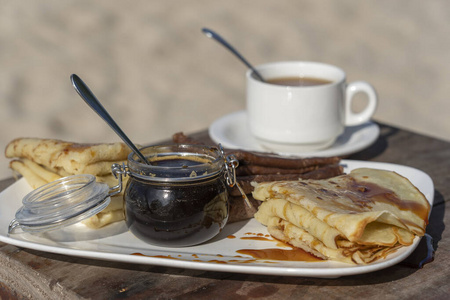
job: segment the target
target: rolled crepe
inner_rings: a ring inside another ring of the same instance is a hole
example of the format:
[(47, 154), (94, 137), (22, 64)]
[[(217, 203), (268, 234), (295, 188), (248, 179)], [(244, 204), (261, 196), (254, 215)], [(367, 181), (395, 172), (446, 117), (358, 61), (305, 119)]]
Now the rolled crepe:
[(8, 144), (5, 150), (5, 156), (8, 158), (26, 158), (38, 164), (43, 166), (49, 170), (62, 176), (66, 176), (70, 174), (91, 174), (97, 176), (105, 175), (111, 173), (111, 164), (115, 162), (120, 163), (126, 160), (130, 150), (124, 143), (98, 144), (83, 144), (51, 139), (25, 138), (20, 138), (14, 140)]
[[(51, 181), (48, 181), (42, 177), (28, 166), (26, 166), (24, 162), (20, 160), (14, 160), (10, 162), (10, 168), (24, 177), (30, 186), (34, 189), (36, 189), (50, 182)], [(54, 175), (58, 176), (57, 174)]]
[(354, 263), (368, 263), (385, 256), (400, 247), (412, 244), (415, 236), (421, 236), (425, 233), (430, 207), (424, 195), (405, 178), (394, 172), (363, 168), (352, 171), (350, 174), (324, 180), (308, 180), (275, 182), (256, 184), (253, 194), (254, 198), (263, 202), (254, 217), (268, 227), (268, 231), (275, 237), (323, 258)]
[[(80, 144), (49, 139), (27, 138), (22, 138), (14, 140), (8, 144), (5, 150), (5, 155), (9, 158), (15, 158), (10, 163), (10, 168), (24, 177), (33, 189), (35, 189), (62, 177), (78, 174), (91, 174), (96, 176), (96, 181), (108, 184), (111, 188), (119, 183), (111, 172), (111, 166), (115, 163), (121, 163), (125, 161), (130, 151), (128, 147), (121, 143), (107, 144)], [(115, 196), (111, 197), (111, 202), (103, 211), (87, 220), (83, 221), (86, 225), (92, 228), (99, 228), (111, 223), (119, 221), (124, 219), (123, 192)], [(127, 177), (123, 177), (123, 185), (126, 185)]]
[[(124, 210), (123, 208), (111, 210), (106, 211), (109, 206), (105, 209), (105, 210), (87, 219), (82, 221), (83, 224), (90, 228), (95, 229), (100, 228), (112, 223), (124, 220), (125, 219)], [(119, 197), (116, 196), (111, 198), (112, 202), (116, 203), (119, 201), (113, 201), (114, 198), (118, 199)], [(123, 207), (123, 203), (122, 201), (122, 205)]]

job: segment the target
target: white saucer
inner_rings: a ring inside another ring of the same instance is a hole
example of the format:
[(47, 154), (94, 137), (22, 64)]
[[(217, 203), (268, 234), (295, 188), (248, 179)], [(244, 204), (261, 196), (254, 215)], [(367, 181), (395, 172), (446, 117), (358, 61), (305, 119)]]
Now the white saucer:
[[(247, 126), (247, 116), (245, 110), (243, 110), (226, 115), (215, 121), (209, 128), (209, 134), (212, 140), (217, 143), (221, 143), (223, 147), (231, 149), (239, 149), (253, 151), (268, 152), (268, 150), (262, 147), (251, 134)], [(334, 144), (329, 147), (329, 148), (312, 152), (288, 152), (270, 151), (281, 155), (285, 155), (305, 157), (310, 156), (345, 156), (357, 152), (370, 146), (378, 138), (380, 131), (379, 126), (371, 121), (358, 126), (347, 127), (342, 135), (338, 137)]]

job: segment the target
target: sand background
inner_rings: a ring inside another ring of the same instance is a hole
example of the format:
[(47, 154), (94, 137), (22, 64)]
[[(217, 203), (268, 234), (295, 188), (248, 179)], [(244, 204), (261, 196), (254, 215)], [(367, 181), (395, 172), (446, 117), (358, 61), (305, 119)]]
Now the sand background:
[[(149, 143), (168, 138), (176, 131), (193, 132), (207, 128), (214, 120), (226, 114), (245, 108), (245, 66), (217, 43), (206, 38), (201, 32), (201, 27), (208, 27), (218, 32), (233, 44), (254, 64), (288, 60), (304, 60), (319, 61), (340, 66), (347, 72), (348, 81), (363, 80), (370, 82), (377, 90), (380, 103), (374, 119), (383, 122), (450, 141), (449, 101), (450, 85), (450, 2), (443, 0), (352, 1), (348, 0), (296, 1), (281, 0), (225, 1), (73, 1), (12, 1), (0, 0), (0, 147), (4, 148), (9, 141), (17, 137), (48, 137), (80, 142), (114, 142), (120, 140), (109, 127), (86, 106), (72, 88), (69, 77), (74, 72), (87, 83), (135, 143)], [(0, 179), (12, 175), (7, 166), (9, 161), (2, 156), (0, 160)]]

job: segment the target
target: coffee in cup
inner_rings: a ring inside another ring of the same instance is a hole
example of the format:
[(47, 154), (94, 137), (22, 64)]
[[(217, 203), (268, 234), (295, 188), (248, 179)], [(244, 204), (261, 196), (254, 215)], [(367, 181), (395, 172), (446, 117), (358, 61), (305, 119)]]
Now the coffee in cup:
[[(360, 125), (370, 120), (375, 112), (378, 100), (375, 89), (367, 82), (359, 81), (346, 84), (346, 74), (342, 69), (328, 64), (312, 62), (293, 61), (295, 62), (278, 62), (261, 65), (256, 67), (265, 80), (264, 83), (256, 78), (251, 70), (246, 73), (247, 85), (247, 111), (248, 125), (251, 133), (262, 146), (270, 150), (281, 151), (311, 151), (323, 149), (331, 146), (344, 131), (346, 126), (353, 126)], [(352, 101), (357, 93), (365, 93), (368, 99), (366, 107), (358, 113), (352, 112)]]

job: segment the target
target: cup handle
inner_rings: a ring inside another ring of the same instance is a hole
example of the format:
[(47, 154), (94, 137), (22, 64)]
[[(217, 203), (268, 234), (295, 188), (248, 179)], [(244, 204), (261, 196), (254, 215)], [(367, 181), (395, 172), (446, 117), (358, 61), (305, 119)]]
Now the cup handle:
[[(366, 82), (362, 81), (357, 81), (348, 84), (346, 90), (345, 115), (345, 126), (353, 126), (362, 124), (370, 120), (374, 114), (377, 107), (378, 100), (376, 92), (372, 85)], [(352, 111), (352, 103), (354, 95), (360, 92), (365, 93), (368, 97), (368, 103), (365, 109), (357, 114)]]

